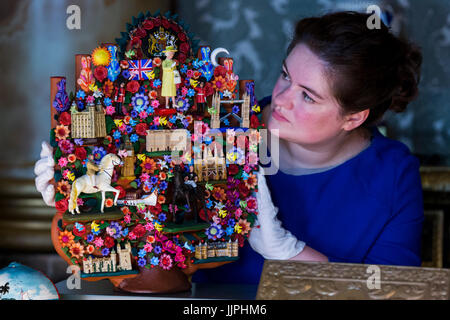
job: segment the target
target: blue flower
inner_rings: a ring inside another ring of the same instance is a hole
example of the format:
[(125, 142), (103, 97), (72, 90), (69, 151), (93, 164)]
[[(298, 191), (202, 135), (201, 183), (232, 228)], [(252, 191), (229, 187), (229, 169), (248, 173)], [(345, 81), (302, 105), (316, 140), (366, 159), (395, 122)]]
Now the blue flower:
[(83, 140), (81, 139), (74, 139), (74, 143), (77, 145), (82, 146), (83, 144)]
[(137, 142), (139, 140), (139, 136), (136, 134), (132, 134), (130, 137), (130, 141), (133, 143)]
[(165, 213), (160, 213), (158, 217), (158, 219), (162, 222), (166, 221), (167, 218)]
[(209, 198), (206, 203), (206, 205), (207, 209), (211, 209), (213, 204), (213, 203)]
[(84, 91), (83, 90), (79, 90), (76, 95), (76, 98), (79, 99), (84, 99), (86, 95)]
[(128, 228), (124, 228), (121, 232), (121, 234), (124, 238), (125, 237), (127, 236), (129, 232)]
[(159, 265), (159, 258), (157, 257), (153, 257), (151, 260), (151, 264), (155, 266)]
[(211, 136), (207, 136), (203, 138), (203, 142), (207, 145), (211, 144), (212, 142), (212, 138)]
[(147, 113), (149, 114), (153, 114), (154, 112), (154, 108), (151, 106), (150, 105), (147, 109)]
[(130, 119), (129, 124), (133, 127), (135, 127), (137, 123), (137, 121), (133, 119)]
[(151, 125), (150, 127), (150, 130), (157, 130), (158, 128), (158, 126), (154, 124), (155, 125)]
[(240, 106), (235, 105), (234, 107), (233, 105), (232, 112), (235, 113), (239, 113), (240, 108), (238, 107)]
[(190, 97), (194, 96), (195, 94), (195, 90), (191, 88), (190, 88), (187, 93), (187, 96)]
[(160, 254), (162, 250), (161, 246), (158, 245), (154, 247), (154, 251), (156, 254)]
[(97, 231), (93, 230), (91, 230), (92, 234), (95, 235), (99, 235), (101, 232), (100, 228), (99, 230), (98, 228)]
[(158, 178), (156, 176), (152, 176), (150, 179), (150, 181), (152, 184), (156, 184), (158, 182)]
[(228, 236), (232, 235), (234, 232), (234, 227), (230, 227), (232, 226), (228, 227), (227, 228), (225, 231)]
[(143, 267), (145, 266), (147, 262), (145, 258), (141, 258), (139, 259), (138, 260), (138, 266)]
[(177, 118), (175, 115), (169, 118), (169, 122), (170, 122), (174, 124), (176, 123)]
[(134, 181), (139, 189), (140, 185), (141, 187), (141, 183), (140, 179), (135, 179)]
[(138, 256), (141, 258), (145, 257), (147, 253), (145, 249), (140, 249), (138, 253)]
[(138, 111), (134, 109), (130, 112), (131, 117), (133, 118), (137, 118), (138, 116)]
[(128, 79), (130, 76), (130, 72), (126, 69), (122, 71), (122, 76), (126, 79)]
[(168, 189), (167, 188), (167, 183), (166, 181), (162, 181), (159, 185), (159, 189), (162, 190)]
[(115, 132), (114, 130), (113, 137), (115, 139), (119, 139), (121, 138), (121, 134), (120, 131), (116, 130)]
[(224, 232), (221, 225), (219, 225), (215, 223), (214, 223), (210, 225), (210, 227), (206, 230), (205, 234), (207, 235), (208, 239), (213, 240), (219, 239), (223, 236)]
[(159, 88), (161, 85), (161, 80), (159, 79), (155, 79), (153, 82), (153, 87), (155, 88)]
[(94, 235), (90, 233), (90, 234), (87, 235), (87, 237), (86, 241), (89, 243), (93, 241), (94, 239)]
[(101, 159), (106, 155), (106, 150), (102, 147), (94, 147), (93, 153), (95, 162), (98, 163), (100, 163)]
[(133, 130), (132, 126), (128, 125), (127, 124), (126, 129), (127, 134), (131, 134), (129, 133), (133, 132)]
[(224, 125), (228, 126), (230, 124), (228, 119), (227, 118), (223, 120)]
[(77, 104), (78, 110), (82, 111), (84, 109), (84, 105), (83, 101), (79, 100), (78, 102), (77, 100)]
[(106, 106), (110, 106), (112, 104), (112, 100), (108, 97), (104, 99), (104, 105)]
[(107, 248), (103, 248), (101, 252), (103, 256), (108, 256), (110, 254), (110, 250)]

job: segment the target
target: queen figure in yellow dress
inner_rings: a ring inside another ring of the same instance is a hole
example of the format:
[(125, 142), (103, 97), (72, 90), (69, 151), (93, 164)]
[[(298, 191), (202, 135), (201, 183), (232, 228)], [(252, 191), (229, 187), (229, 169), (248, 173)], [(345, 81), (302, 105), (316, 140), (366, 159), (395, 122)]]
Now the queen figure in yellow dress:
[(162, 66), (163, 71), (162, 82), (161, 96), (165, 97), (166, 107), (167, 109), (169, 106), (169, 98), (172, 98), (172, 104), (175, 104), (176, 89), (175, 80), (175, 76), (174, 71), (176, 70), (177, 62), (178, 61), (172, 60), (174, 56), (177, 51), (173, 46), (167, 46), (163, 52), (166, 56), (166, 59), (163, 61)]

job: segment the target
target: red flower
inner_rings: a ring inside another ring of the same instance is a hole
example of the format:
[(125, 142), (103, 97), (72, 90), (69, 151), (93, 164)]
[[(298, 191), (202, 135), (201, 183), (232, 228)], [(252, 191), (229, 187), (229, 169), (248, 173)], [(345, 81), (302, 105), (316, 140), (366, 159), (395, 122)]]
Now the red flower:
[(149, 20), (147, 20), (143, 22), (142, 27), (147, 30), (149, 30), (153, 29), (154, 25), (153, 21)]
[(140, 238), (145, 235), (146, 231), (144, 226), (140, 224), (138, 224), (133, 230), (132, 232), (136, 235), (137, 238)]
[(170, 25), (169, 21), (166, 19), (162, 19), (162, 24), (165, 29), (169, 29)]
[(259, 120), (257, 116), (253, 114), (250, 119), (250, 127), (252, 128), (256, 128), (260, 126), (260, 124)]
[(184, 32), (180, 32), (179, 34), (178, 32), (178, 37), (181, 42), (185, 42), (187, 39), (187, 38)]
[(244, 197), (247, 197), (249, 195), (250, 191), (245, 184), (246, 183), (240, 183), (238, 186), (239, 193)]
[(212, 84), (208, 82), (207, 84), (206, 82), (205, 88), (205, 92), (206, 96), (209, 96), (213, 94), (214, 93), (214, 89), (212, 85), (210, 85)]
[(107, 69), (103, 66), (98, 66), (94, 71), (94, 75), (97, 80), (101, 82), (108, 77), (108, 73)]
[(75, 150), (75, 157), (76, 155), (77, 159), (82, 160), (86, 159), (87, 155), (87, 152), (85, 148), (83, 147), (76, 147)]
[(129, 62), (126, 60), (121, 60), (120, 63), (120, 68), (123, 69), (128, 69), (129, 67)]
[(147, 135), (147, 124), (145, 123), (140, 123), (136, 125), (135, 130), (138, 135), (145, 136)]
[(55, 205), (57, 211), (61, 213), (63, 213), (67, 211), (68, 207), (68, 201), (67, 199), (63, 199), (61, 200), (56, 202)]
[[(180, 31), (180, 27), (175, 23), (171, 23), (170, 28), (177, 33)], [(185, 40), (180, 40), (183, 41)]]
[(59, 119), (60, 123), (67, 126), (71, 124), (71, 116), (68, 112), (64, 112), (60, 114)]
[(131, 41), (130, 46), (132, 47), (136, 45), (138, 45), (138, 47), (141, 47), (142, 43), (142, 40), (138, 37), (133, 37)]
[(160, 18), (156, 18), (154, 21), (154, 26), (159, 27), (161, 24), (161, 19)]
[(184, 53), (188, 53), (190, 48), (189, 44), (186, 42), (184, 42), (180, 44), (180, 52)]
[(82, 237), (86, 234), (86, 228), (82, 228), (84, 229), (81, 231), (80, 231), (76, 228), (74, 228), (73, 231), (72, 231), (75, 236)]
[(132, 93), (137, 93), (140, 87), (139, 82), (136, 80), (134, 80), (127, 83), (126, 90)]
[(112, 237), (108, 236), (106, 236), (104, 242), (105, 247), (110, 248), (114, 246), (114, 239)]
[(115, 154), (117, 150), (115, 145), (113, 144), (109, 144), (107, 147), (107, 153), (111, 153)]
[(220, 66), (217, 66), (214, 70), (214, 75), (215, 77), (219, 77), (220, 76), (225, 78), (226, 74), (227, 71), (226, 71), (225, 67), (218, 65)]
[(114, 187), (115, 189), (119, 190), (120, 193), (119, 194), (118, 198), (124, 198), (126, 194), (126, 193), (125, 189), (122, 186), (118, 185)]
[(228, 171), (229, 175), (235, 175), (239, 173), (239, 167), (235, 164), (230, 164), (228, 168)]
[(256, 198), (251, 198), (247, 200), (247, 210), (250, 211), (255, 211), (257, 208), (257, 203)]
[(158, 203), (154, 206), (150, 206), (149, 209), (151, 213), (155, 215), (159, 214), (162, 210), (161, 204)]
[(137, 29), (134, 34), (135, 37), (142, 38), (146, 37), (147, 33), (144, 28), (137, 28)]
[(179, 53), (178, 58), (178, 59), (181, 64), (185, 63), (186, 59), (187, 59), (186, 54), (182, 53)]

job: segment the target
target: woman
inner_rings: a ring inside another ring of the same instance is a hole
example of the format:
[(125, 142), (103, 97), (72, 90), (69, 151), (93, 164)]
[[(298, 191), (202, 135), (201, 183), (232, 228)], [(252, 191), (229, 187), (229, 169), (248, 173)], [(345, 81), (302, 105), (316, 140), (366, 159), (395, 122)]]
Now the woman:
[[(280, 170), (272, 176), (259, 175), (259, 228), (253, 228), (249, 243), (254, 249), (266, 258), (375, 264), (420, 266), (420, 249), (423, 218), (423, 203), (418, 161), (402, 143), (383, 137), (374, 126), (388, 109), (400, 112), (417, 96), (420, 69), (422, 58), (420, 51), (412, 45), (393, 36), (385, 26), (380, 29), (369, 30), (365, 24), (370, 15), (352, 12), (339, 12), (316, 18), (307, 18), (298, 22), (294, 36), (282, 65), (281, 74), (273, 90), (271, 102), (261, 101), (263, 121), (271, 133), (280, 137), (280, 160), (273, 164)], [(240, 261), (215, 269), (198, 271), (192, 281), (258, 283), (264, 259), (246, 245), (240, 252)]]
[(175, 80), (175, 76), (174, 72), (176, 69), (177, 63), (178, 62), (172, 59), (177, 51), (173, 46), (169, 46), (163, 51), (167, 58), (163, 61), (162, 66), (163, 72), (162, 81), (161, 96), (165, 97), (165, 103), (166, 108), (169, 108), (169, 98), (172, 98), (172, 105), (176, 104), (175, 103), (176, 89)]

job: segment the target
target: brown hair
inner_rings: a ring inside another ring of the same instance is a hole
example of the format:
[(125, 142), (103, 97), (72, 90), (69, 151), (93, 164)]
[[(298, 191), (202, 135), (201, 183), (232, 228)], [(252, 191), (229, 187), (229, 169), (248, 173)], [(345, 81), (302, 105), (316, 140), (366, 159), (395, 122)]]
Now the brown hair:
[(322, 16), (303, 19), (298, 22), (295, 29), (294, 37), (287, 50), (288, 55), (297, 44), (304, 44), (324, 62), (327, 75), (331, 81), (331, 88), (337, 101), (341, 105), (344, 114), (354, 113), (370, 108), (370, 113), (363, 126), (369, 126), (380, 120), (386, 110), (390, 109), (396, 112), (404, 111), (408, 103), (417, 96), (422, 56), (420, 49), (412, 43), (394, 36), (385, 25), (381, 23), (381, 29), (369, 29), (366, 24), (370, 14), (351, 12), (338, 12)]

